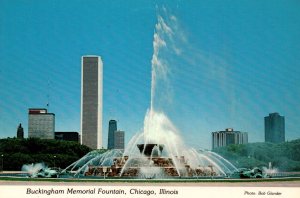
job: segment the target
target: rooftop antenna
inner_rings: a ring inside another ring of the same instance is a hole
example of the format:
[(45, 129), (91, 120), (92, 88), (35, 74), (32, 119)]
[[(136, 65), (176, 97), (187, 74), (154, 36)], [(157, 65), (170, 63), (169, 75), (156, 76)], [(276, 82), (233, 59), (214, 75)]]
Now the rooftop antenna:
[(48, 78), (47, 89), (47, 101), (46, 108), (49, 113), (50, 105), (50, 81)]

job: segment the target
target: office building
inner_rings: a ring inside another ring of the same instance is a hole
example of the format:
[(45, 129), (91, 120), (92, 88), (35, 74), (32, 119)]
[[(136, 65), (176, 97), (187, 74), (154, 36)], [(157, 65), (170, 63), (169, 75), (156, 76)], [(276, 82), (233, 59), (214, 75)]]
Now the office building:
[(17, 129), (17, 138), (22, 139), (24, 138), (24, 130), (21, 124), (22, 123), (20, 123)]
[(279, 143), (284, 142), (285, 142), (285, 120), (284, 116), (280, 116), (279, 113), (270, 113), (269, 116), (264, 117), (265, 133), (265, 142)]
[(124, 150), (125, 132), (123, 131), (114, 131), (114, 149), (119, 149)]
[(55, 114), (47, 112), (47, 109), (39, 108), (30, 108), (28, 114), (28, 137), (31, 138), (51, 139), (54, 139), (55, 123)]
[(227, 146), (231, 144), (244, 144), (248, 143), (248, 133), (246, 132), (235, 131), (231, 128), (228, 128), (223, 131), (212, 132), (212, 149), (219, 147)]
[(55, 132), (55, 138), (56, 140), (69, 141), (80, 142), (79, 139), (79, 133), (77, 132)]
[(81, 143), (93, 149), (98, 149), (102, 148), (102, 110), (103, 78), (103, 66), (102, 62), (101, 57), (97, 56), (83, 56), (81, 62), (81, 127), (80, 125), (81, 133)]
[(111, 120), (109, 121), (108, 134), (108, 141), (107, 148), (110, 149), (114, 149), (114, 143), (115, 145), (114, 140), (115, 140), (114, 135), (115, 131), (117, 131), (117, 121), (115, 120)]

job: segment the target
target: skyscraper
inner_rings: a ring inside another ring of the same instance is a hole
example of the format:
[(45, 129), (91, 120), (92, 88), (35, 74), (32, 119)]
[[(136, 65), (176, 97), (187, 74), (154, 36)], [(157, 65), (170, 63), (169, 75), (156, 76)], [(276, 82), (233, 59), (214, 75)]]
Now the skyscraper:
[(235, 131), (231, 128), (228, 128), (223, 131), (212, 132), (212, 149), (219, 147), (227, 146), (231, 144), (244, 144), (248, 143), (248, 133), (246, 132)]
[(28, 114), (28, 137), (38, 138), (45, 139), (54, 139), (55, 123), (55, 114), (47, 112), (47, 109), (41, 108), (30, 108)]
[(102, 148), (102, 106), (103, 84), (103, 64), (100, 56), (95, 56), (89, 55), (82, 57), (81, 76), (81, 143), (93, 149), (97, 149)]
[(114, 140), (115, 140), (114, 136), (114, 132), (117, 131), (117, 121), (115, 120), (111, 120), (109, 121), (108, 134), (108, 141), (107, 148), (110, 149), (114, 149), (114, 143), (115, 145)]
[(22, 139), (24, 138), (24, 130), (21, 124), (22, 123), (20, 123), (17, 130), (17, 138)]
[(123, 131), (115, 131), (114, 134), (114, 149), (119, 149), (124, 150), (125, 132)]
[(279, 113), (270, 113), (269, 116), (264, 117), (265, 131), (265, 142), (267, 142), (280, 143), (285, 141), (285, 120), (284, 116), (280, 116)]

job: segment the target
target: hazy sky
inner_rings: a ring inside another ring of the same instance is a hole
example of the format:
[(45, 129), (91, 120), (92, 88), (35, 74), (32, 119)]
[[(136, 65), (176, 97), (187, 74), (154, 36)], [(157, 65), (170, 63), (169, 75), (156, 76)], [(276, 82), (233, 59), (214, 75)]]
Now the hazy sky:
[(299, 1), (251, 0), (171, 1), (75, 0), (0, 0), (0, 138), (16, 136), (17, 125), (22, 122), (27, 138), (28, 130), (28, 107), (46, 107), (49, 94), (50, 112), (56, 113), (56, 131), (80, 131), (80, 100), (81, 56), (89, 54), (101, 56), (104, 63), (103, 144), (107, 145), (108, 120), (113, 119), (118, 120), (118, 128), (126, 132), (126, 143), (137, 132), (142, 129), (145, 114), (150, 105), (151, 75), (151, 62), (153, 54), (153, 36), (159, 16), (163, 17), (172, 29), (172, 38), (167, 41), (167, 50), (159, 55), (167, 66), (167, 91), (158, 93), (157, 100), (161, 100), (159, 106), (176, 126), (187, 144), (196, 148), (211, 148), (211, 132), (231, 127), (237, 130), (248, 132), (250, 142), (264, 142), (264, 116), (276, 111), (285, 116), (286, 126), (286, 140), (300, 138), (300, 7)]

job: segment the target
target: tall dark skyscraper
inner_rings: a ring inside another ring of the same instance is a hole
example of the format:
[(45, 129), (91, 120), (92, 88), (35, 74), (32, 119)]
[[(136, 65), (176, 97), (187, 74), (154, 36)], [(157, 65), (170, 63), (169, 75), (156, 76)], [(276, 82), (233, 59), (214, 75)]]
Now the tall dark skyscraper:
[(284, 116), (280, 116), (279, 113), (270, 113), (269, 116), (264, 117), (265, 131), (265, 142), (267, 142), (280, 143), (285, 141), (285, 120)]
[(23, 139), (24, 137), (24, 130), (21, 124), (22, 123), (20, 123), (17, 130), (17, 138)]
[(107, 148), (110, 149), (114, 149), (114, 132), (117, 131), (117, 121), (115, 120), (111, 120), (109, 121), (108, 136), (108, 143)]
[(82, 57), (81, 86), (81, 137), (81, 143), (93, 149), (98, 149), (102, 148), (102, 105), (103, 83), (103, 66), (101, 58), (98, 56), (93, 56), (89, 55)]

